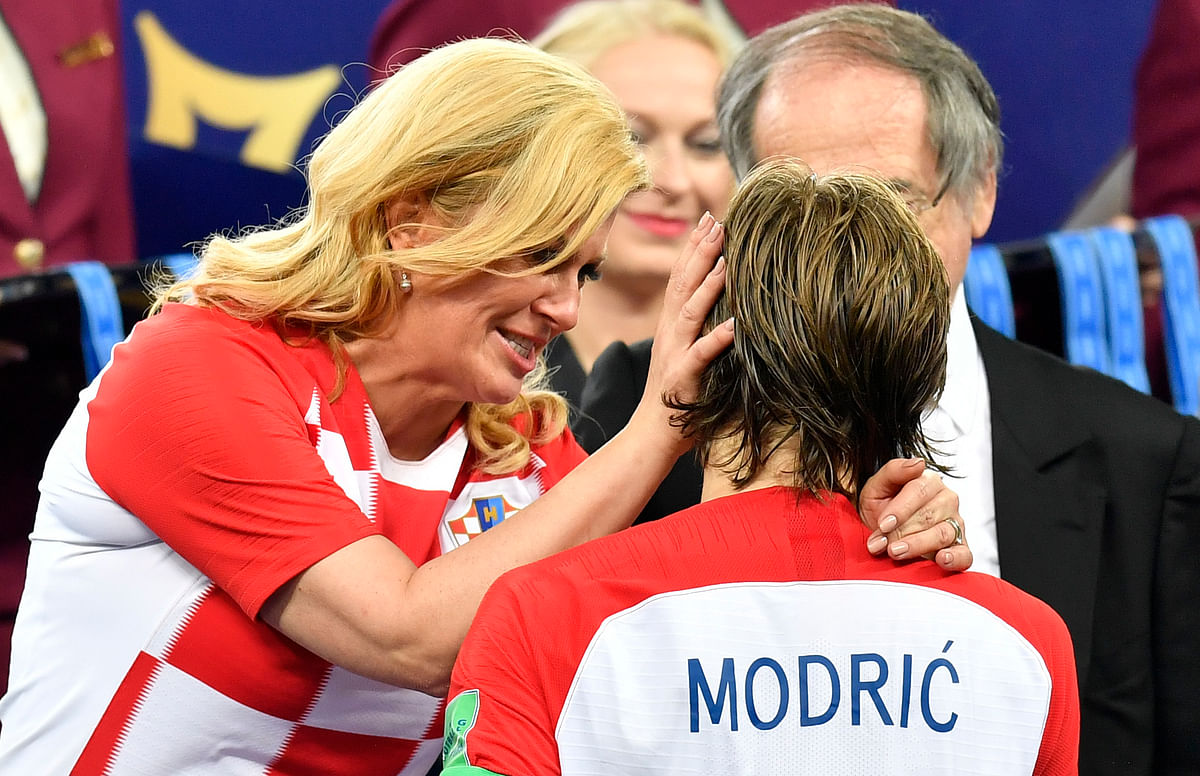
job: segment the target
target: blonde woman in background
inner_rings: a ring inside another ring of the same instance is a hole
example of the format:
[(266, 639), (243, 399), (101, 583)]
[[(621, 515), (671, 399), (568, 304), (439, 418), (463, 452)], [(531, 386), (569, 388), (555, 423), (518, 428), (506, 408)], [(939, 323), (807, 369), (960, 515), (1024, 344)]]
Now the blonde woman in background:
[(633, 342), (652, 336), (662, 308), (663, 291), (673, 263), (687, 240), (691, 229), (706, 211), (722, 219), (735, 182), (720, 145), (715, 110), (717, 82), (733, 54), (734, 42), (698, 8), (678, 0), (587, 0), (565, 8), (532, 42), (540, 48), (584, 66), (613, 93), (643, 151), (651, 174), (652, 188), (630, 195), (616, 211), (601, 279), (588, 287), (576, 327), (552, 343), (547, 350), (553, 388), (564, 394), (573, 407), (579, 407), (584, 380), (599, 353), (613, 341)]

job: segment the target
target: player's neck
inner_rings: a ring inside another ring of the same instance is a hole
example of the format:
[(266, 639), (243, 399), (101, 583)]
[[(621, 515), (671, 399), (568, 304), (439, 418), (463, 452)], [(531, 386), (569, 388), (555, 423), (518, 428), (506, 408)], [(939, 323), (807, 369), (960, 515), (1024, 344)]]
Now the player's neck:
[(733, 474), (714, 466), (713, 462), (722, 462), (730, 459), (732, 453), (736, 453), (736, 439), (720, 439), (713, 442), (708, 456), (709, 462), (704, 469), (701, 502), (739, 493), (780, 486), (794, 486), (794, 478), (784, 470), (785, 464), (792, 456), (793, 445), (787, 442), (773, 454), (759, 471), (748, 481), (739, 485), (735, 484)]
[[(710, 463), (704, 467), (701, 502), (738, 493), (775, 487), (792, 487), (807, 488), (809, 484), (797, 481), (793, 471), (798, 440), (794, 437), (778, 447), (760, 470), (746, 482), (740, 485), (735, 483), (733, 474), (711, 465), (713, 461), (722, 462), (730, 459), (730, 454), (736, 451), (736, 440), (719, 440), (714, 442), (709, 457)], [(842, 486), (853, 491), (853, 483), (843, 477)]]
[(736, 488), (732, 479), (725, 473), (710, 467), (705, 467), (703, 474), (703, 481), (701, 495), (701, 503), (725, 496), (788, 484), (763, 477), (757, 476), (748, 483)]

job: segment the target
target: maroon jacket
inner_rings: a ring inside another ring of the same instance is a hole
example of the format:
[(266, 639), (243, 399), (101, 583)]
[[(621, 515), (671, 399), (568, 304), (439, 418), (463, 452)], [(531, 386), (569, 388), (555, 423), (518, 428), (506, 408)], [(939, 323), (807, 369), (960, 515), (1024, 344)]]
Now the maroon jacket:
[(1138, 68), (1134, 101), (1133, 138), (1137, 153), (1132, 190), (1131, 214), (1139, 218), (1172, 213), (1190, 216), (1200, 215), (1200, 0), (1159, 0), (1149, 37)]
[[(6, 142), (0, 142), (0, 276), (23, 274), (37, 268), (18, 264), (13, 253), (21, 240), (37, 240), (44, 248), (44, 266), (89, 258), (120, 264), (136, 260), (121, 60), (118, 40), (120, 31), (117, 0), (0, 0), (0, 12), (28, 63), (47, 117), (48, 136), (47, 154), (40, 193), (33, 205), (25, 198)], [(96, 35), (93, 46), (86, 45)]]
[[(498, 0), (485, 4), (472, 0), (391, 0), (375, 26), (370, 47), (369, 63), (382, 74), (388, 74), (432, 47), (463, 38), (503, 34), (507, 31), (527, 40), (539, 33), (559, 10), (571, 4), (571, 0)], [(730, 15), (749, 37), (804, 12), (833, 4), (833, 0), (726, 0), (725, 5)]]

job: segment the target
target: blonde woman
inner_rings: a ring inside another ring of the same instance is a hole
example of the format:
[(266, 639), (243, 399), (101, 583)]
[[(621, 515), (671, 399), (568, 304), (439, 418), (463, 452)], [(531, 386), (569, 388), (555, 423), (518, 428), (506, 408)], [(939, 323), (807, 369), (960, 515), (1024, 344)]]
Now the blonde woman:
[[(580, 288), (600, 264), (615, 208), (647, 178), (621, 112), (601, 84), (574, 65), (516, 42), (474, 39), (432, 51), (377, 88), (324, 139), (310, 161), (308, 206), (283, 225), (208, 242), (196, 275), (161, 292), (158, 313), (137, 326), (81, 400), (49, 457), (32, 542), (28, 579), (15, 630), (10, 692), (0, 705), (0, 773), (423, 774), (440, 753), (439, 717), (453, 661), (483, 592), (502, 571), (625, 527), (687, 443), (672, 426), (661, 396), (691, 397), (699, 370), (732, 340), (727, 326), (699, 338), (699, 325), (722, 286), (720, 224), (702, 218), (676, 264), (647, 399), (624, 433), (588, 461), (565, 428), (565, 404), (537, 384), (539, 356), (547, 341), (575, 324)], [(918, 511), (902, 490), (895, 508), (902, 518)]]
[(664, 288), (673, 263), (697, 220), (707, 211), (719, 219), (725, 211), (733, 185), (733, 176), (720, 146), (715, 113), (715, 95), (720, 76), (732, 57), (733, 41), (698, 8), (678, 0), (588, 0), (566, 7), (532, 43), (540, 48), (583, 65), (611, 91), (624, 112), (649, 166), (653, 186), (629, 196), (616, 211), (602, 278), (587, 289), (577, 326), (548, 348), (552, 385), (578, 407), (585, 378), (598, 354), (613, 341), (633, 342), (651, 337), (661, 311)]

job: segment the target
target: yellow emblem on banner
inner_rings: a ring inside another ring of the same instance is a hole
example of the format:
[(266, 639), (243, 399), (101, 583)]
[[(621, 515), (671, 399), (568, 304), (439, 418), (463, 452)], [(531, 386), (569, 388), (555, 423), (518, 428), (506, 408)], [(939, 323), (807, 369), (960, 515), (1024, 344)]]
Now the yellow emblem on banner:
[(341, 79), (338, 66), (330, 65), (286, 76), (251, 76), (219, 68), (187, 51), (162, 26), (152, 12), (143, 10), (136, 14), (133, 22), (145, 55), (147, 69), (148, 103), (144, 135), (148, 141), (186, 150), (195, 148), (198, 118), (217, 128), (250, 132), (238, 156), (243, 164), (275, 172), (287, 172), (294, 162), (307, 128)]

